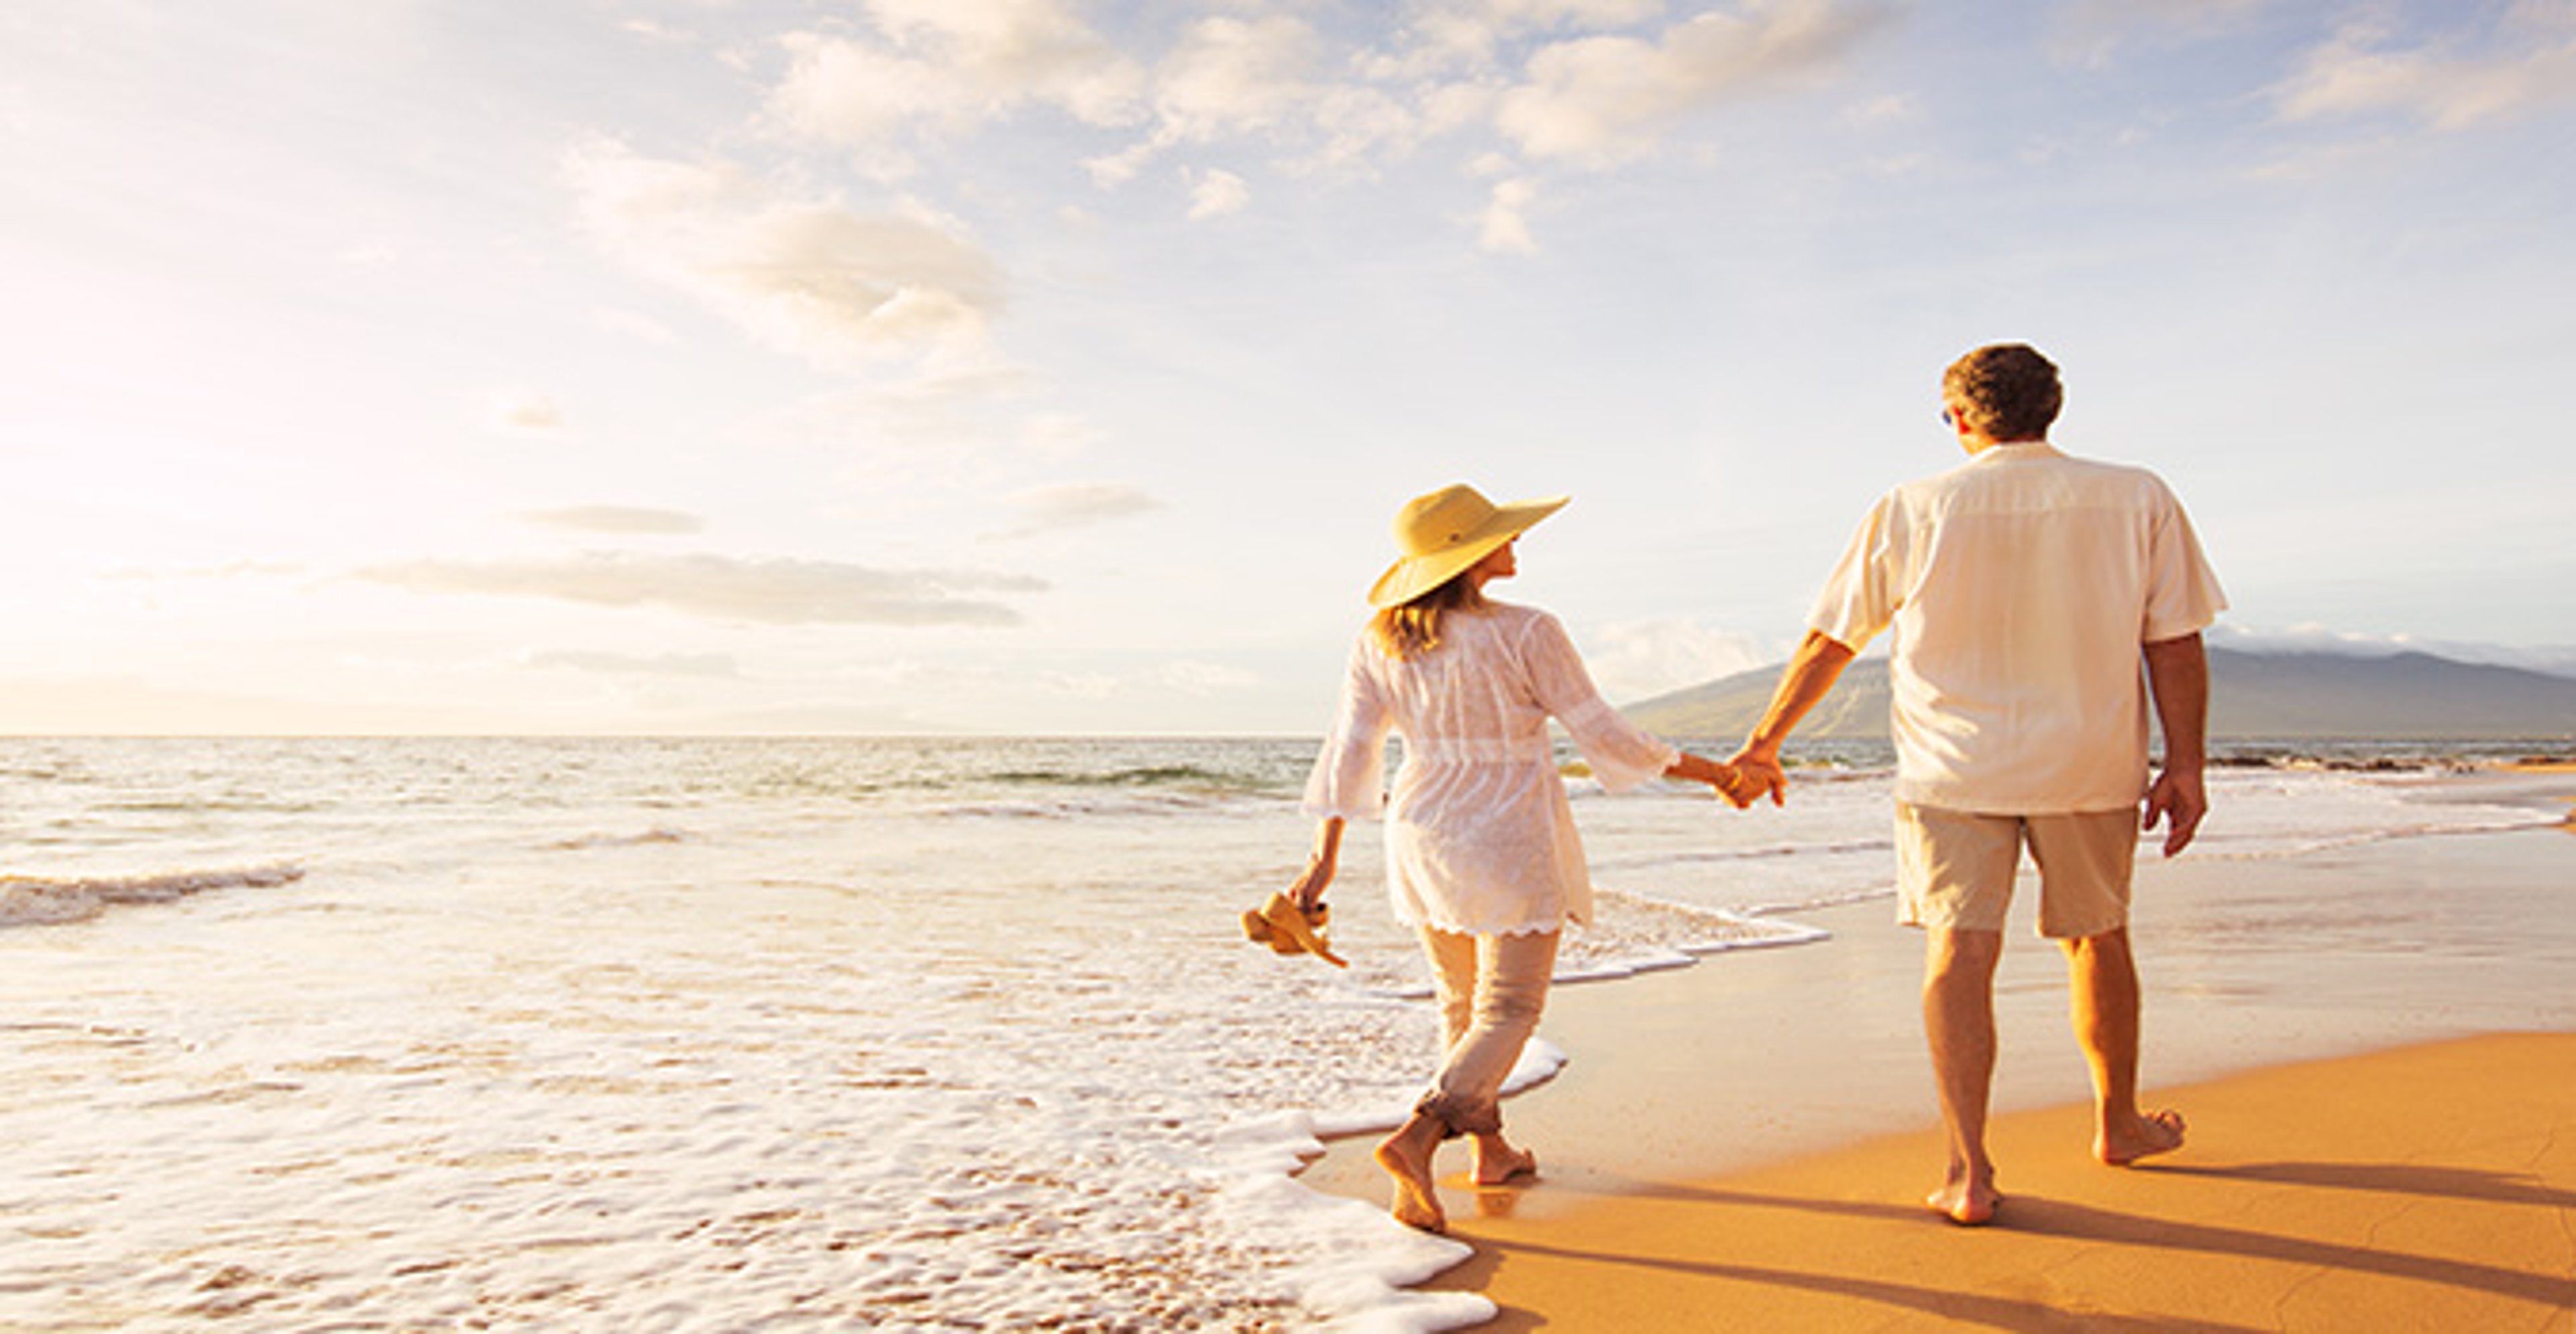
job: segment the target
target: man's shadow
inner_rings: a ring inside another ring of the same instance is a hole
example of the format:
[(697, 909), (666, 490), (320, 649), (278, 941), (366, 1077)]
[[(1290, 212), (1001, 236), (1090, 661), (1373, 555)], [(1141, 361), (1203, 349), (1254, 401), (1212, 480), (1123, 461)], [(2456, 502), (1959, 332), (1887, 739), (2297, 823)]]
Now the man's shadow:
[(2212, 1166), (2162, 1162), (2140, 1169), (2172, 1175), (2382, 1193), (2389, 1193), (2565, 1210), (2576, 1209), (2576, 1191), (2551, 1187), (2527, 1175), (2431, 1165), (2310, 1162), (2275, 1162)]
[[(2469, 1290), (2560, 1310), (2576, 1303), (2576, 1277), (2117, 1211), (2025, 1194), (2014, 1194), (1992, 1228), (2137, 1250), (2194, 1252), (2399, 1278)], [(1517, 1240), (1478, 1240), (1478, 1254), (1441, 1283), (1478, 1291), (1516, 1255), (1803, 1290), (2003, 1329), (2067, 1328), (2071, 1313), (2043, 1303), (1953, 1289), (1891, 1282), (1865, 1272), (1869, 1248), (1855, 1245), (1838, 1264), (1807, 1272), (1707, 1261), (1636, 1256)], [(2434, 1166), (2284, 1162), (2215, 1167), (2164, 1165), (2135, 1169), (2198, 1177), (2443, 1198), (2564, 1210), (2576, 1207), (2576, 1192), (2545, 1186), (2525, 1176)], [(1923, 1208), (1888, 1204), (1810, 1199), (1641, 1181), (1635, 1196), (1713, 1209), (1785, 1210), (1842, 1217), (1870, 1225), (1947, 1226)], [(2219, 1332), (2253, 1327), (2086, 1311), (2081, 1327), (2103, 1331), (2196, 1330)], [(1507, 1309), (1486, 1329), (1522, 1332), (1545, 1327), (1545, 1317)]]

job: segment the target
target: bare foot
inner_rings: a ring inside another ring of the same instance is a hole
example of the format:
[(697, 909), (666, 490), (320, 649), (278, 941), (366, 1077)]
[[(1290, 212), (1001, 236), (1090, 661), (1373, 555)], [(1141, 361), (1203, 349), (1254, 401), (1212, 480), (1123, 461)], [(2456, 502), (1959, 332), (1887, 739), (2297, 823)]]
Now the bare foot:
[(2167, 1109), (2143, 1114), (2116, 1131), (2107, 1128), (2098, 1132), (2093, 1151), (2101, 1162), (2114, 1166), (2128, 1166), (2144, 1158), (2176, 1150), (2182, 1146), (2185, 1136), (2185, 1122), (2178, 1112)]
[(1537, 1170), (1537, 1161), (1533, 1152), (1503, 1144), (1489, 1151), (1480, 1139), (1475, 1146), (1471, 1178), (1477, 1186), (1499, 1186), (1517, 1178), (1534, 1176)]
[(1398, 1222), (1425, 1232), (1444, 1233), (1446, 1217), (1438, 1198), (1431, 1170), (1430, 1153), (1406, 1130), (1399, 1130), (1376, 1145), (1373, 1156), (1378, 1165), (1393, 1179), (1394, 1191), (1389, 1211)]
[(1956, 1224), (1963, 1226), (1982, 1226), (1992, 1221), (2005, 1198), (1994, 1186), (1990, 1175), (1971, 1173), (1955, 1165), (1943, 1186), (1926, 1197), (1926, 1206)]

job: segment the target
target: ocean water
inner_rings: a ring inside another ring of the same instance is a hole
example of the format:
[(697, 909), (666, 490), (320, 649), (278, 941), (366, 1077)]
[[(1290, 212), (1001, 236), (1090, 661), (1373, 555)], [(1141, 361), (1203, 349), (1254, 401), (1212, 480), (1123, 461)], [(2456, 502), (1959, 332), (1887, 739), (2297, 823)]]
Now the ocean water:
[[(1312, 832), (1296, 809), (1311, 740), (16, 740), (0, 749), (0, 1327), (41, 1331), (194, 1326), (213, 1317), (267, 1329), (1436, 1330), (1485, 1318), (1482, 1298), (1411, 1290), (1465, 1251), (1294, 1180), (1323, 1137), (1392, 1125), (1431, 1066), (1433, 1029), (1412, 944), (1387, 920), (1372, 828), (1354, 831), (1334, 902), (1347, 973), (1248, 945), (1234, 918), (1294, 874)], [(1816, 939), (1800, 911), (1888, 893), (1885, 758), (1864, 751), (1804, 772), (1788, 809), (1736, 812), (1678, 788), (1577, 796), (1603, 912), (1565, 953), (1566, 977), (1599, 979)], [(2256, 858), (2556, 819), (2503, 786), (2458, 780), (2455, 751), (2410, 752), (2385, 768), (2353, 748), (2217, 770), (2219, 813), (2194, 855)], [(1540, 1081), (1565, 1057), (1541, 1038), (1516, 1079)]]

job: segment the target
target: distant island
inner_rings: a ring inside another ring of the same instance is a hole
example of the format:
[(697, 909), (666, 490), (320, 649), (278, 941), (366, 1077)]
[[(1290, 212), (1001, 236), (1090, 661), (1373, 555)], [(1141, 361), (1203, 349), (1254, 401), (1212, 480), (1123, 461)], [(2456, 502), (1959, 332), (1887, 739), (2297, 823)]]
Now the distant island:
[[(2467, 663), (2420, 653), (2368, 657), (2315, 653), (2262, 654), (2212, 647), (2211, 738), (2239, 742), (2371, 739), (2413, 741), (2527, 740), (2561, 742), (2576, 740), (2576, 679), (2512, 668)], [(1666, 737), (1731, 740), (1744, 736), (1767, 705), (1780, 668), (1773, 666), (1733, 675), (1621, 707), (1637, 724)], [(1811, 740), (1885, 741), (1890, 693), (1885, 657), (1857, 660), (1798, 731)]]

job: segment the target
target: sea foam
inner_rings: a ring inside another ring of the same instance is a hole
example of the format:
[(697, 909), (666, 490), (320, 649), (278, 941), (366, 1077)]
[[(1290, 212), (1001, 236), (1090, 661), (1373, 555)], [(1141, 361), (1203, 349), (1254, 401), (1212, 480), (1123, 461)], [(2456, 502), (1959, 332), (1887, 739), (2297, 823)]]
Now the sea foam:
[(295, 865), (172, 871), (146, 874), (55, 879), (18, 876), (0, 877), (0, 926), (53, 925), (91, 920), (112, 907), (169, 903), (209, 891), (274, 887), (301, 879), (306, 872)]
[[(1292, 877), (1312, 834), (1295, 801), (1312, 742), (771, 742), (575, 741), (47, 742), (0, 741), (0, 843), (44, 854), (0, 890), (0, 1123), (0, 1326), (150, 1326), (235, 1316), (263, 1326), (482, 1324), (575, 1329), (1441, 1329), (1485, 1318), (1484, 1298), (1411, 1287), (1467, 1253), (1297, 1179), (1322, 1141), (1391, 1127), (1429, 1076), (1438, 1046), (1416, 943), (1387, 916), (1371, 826), (1354, 828), (1333, 902), (1347, 973), (1244, 942), (1235, 916)], [(1813, 939), (1797, 907), (1885, 894), (1889, 876), (1883, 772), (1797, 786), (1786, 809), (1737, 812), (1677, 789), (1583, 798), (1579, 818), (1600, 881), (1598, 920), (1567, 942), (1561, 976), (1601, 979)], [(2219, 809), (2203, 838), (2222, 855), (2274, 855), (2375, 831), (2492, 828), (2535, 812), (2402, 775), (2258, 770), (2212, 774)], [(1541, 1037), (1513, 1077), (1529, 1097), (1569, 1056)]]

